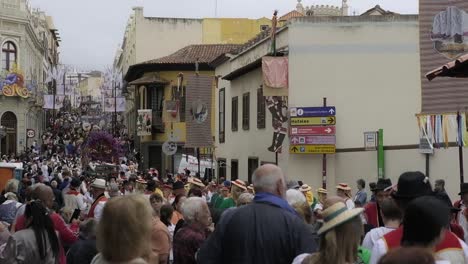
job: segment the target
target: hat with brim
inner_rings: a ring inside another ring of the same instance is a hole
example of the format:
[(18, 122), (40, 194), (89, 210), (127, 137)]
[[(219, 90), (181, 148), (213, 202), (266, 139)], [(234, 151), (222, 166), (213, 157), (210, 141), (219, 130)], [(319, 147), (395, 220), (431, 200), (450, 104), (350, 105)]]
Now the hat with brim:
[(467, 193), (468, 193), (468, 183), (462, 183), (460, 186), (460, 190), (459, 195), (461, 195)]
[(336, 189), (347, 191), (349, 191), (352, 189), (347, 185), (349, 184), (343, 183), (339, 183), (336, 187)]
[(173, 185), (173, 190), (177, 190), (184, 189), (184, 185), (183, 182), (179, 181), (176, 181)]
[(299, 190), (302, 192), (307, 192), (312, 190), (312, 188), (306, 184), (303, 184), (300, 188)]
[(327, 190), (323, 188), (320, 188), (316, 190), (317, 193), (328, 194), (328, 191)]
[(233, 180), (232, 184), (237, 187), (245, 191), (246, 189), (247, 191), (247, 188), (245, 182), (241, 180), (238, 179), (234, 181)]
[(95, 179), (91, 185), (91, 187), (101, 189), (105, 189), (106, 187), (106, 181), (103, 179), (97, 178), (99, 179)]
[(197, 186), (202, 187), (202, 188), (205, 187), (205, 186), (201, 180), (197, 178), (192, 177), (188, 179), (188, 183), (190, 183)]
[(247, 188), (247, 189), (252, 190), (254, 190), (254, 188), (253, 184), (250, 184)]
[(397, 186), (397, 192), (392, 193), (392, 197), (397, 200), (400, 199), (400, 200), (411, 199), (432, 194), (432, 189), (430, 185), (429, 178), (425, 176), (422, 172), (404, 172), (399, 178)]
[(363, 208), (348, 209), (344, 203), (338, 202), (323, 211), (323, 219), (324, 223), (317, 233), (320, 235), (332, 229), (349, 221), (358, 216), (363, 212)]
[(371, 191), (375, 192), (378, 191), (383, 191), (387, 189), (388, 187), (392, 186), (392, 184), (391, 179), (384, 179), (380, 178), (382, 179), (378, 179), (378, 181), (375, 187)]

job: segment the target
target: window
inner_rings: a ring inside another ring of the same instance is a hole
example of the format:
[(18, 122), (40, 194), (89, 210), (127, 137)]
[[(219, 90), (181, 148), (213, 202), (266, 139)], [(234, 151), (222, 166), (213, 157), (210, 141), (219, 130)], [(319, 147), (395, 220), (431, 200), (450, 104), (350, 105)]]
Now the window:
[(17, 60), (17, 49), (14, 43), (10, 41), (8, 41), (3, 44), (2, 48), (2, 52), (1, 56), (2, 60), (2, 70), (4, 70), (9, 71), (13, 65)]
[(218, 179), (221, 180), (221, 178), (224, 178), (225, 181), (226, 177), (226, 169), (227, 165), (226, 163), (226, 159), (221, 158), (219, 159), (218, 160)]
[(258, 164), (259, 162), (258, 158), (249, 158), (248, 161), (248, 182), (251, 183), (252, 183), (252, 175), (254, 171), (258, 168)]
[(249, 121), (250, 115), (250, 93), (247, 93), (243, 94), (243, 99), (242, 108), (243, 106), (242, 115), (242, 125), (244, 130), (249, 130), (249, 126), (250, 120)]
[(265, 118), (266, 116), (265, 99), (263, 95), (263, 87), (259, 87), (261, 88), (257, 89), (257, 128), (260, 129), (264, 129), (266, 126), (266, 120)]
[(225, 88), (221, 88), (219, 92), (219, 141), (220, 143), (224, 143), (225, 141)]
[(231, 181), (234, 181), (238, 179), (238, 160), (231, 160)]
[(232, 117), (231, 121), (232, 123), (231, 125), (232, 131), (238, 131), (238, 98), (237, 96), (232, 98), (232, 111), (231, 113)]

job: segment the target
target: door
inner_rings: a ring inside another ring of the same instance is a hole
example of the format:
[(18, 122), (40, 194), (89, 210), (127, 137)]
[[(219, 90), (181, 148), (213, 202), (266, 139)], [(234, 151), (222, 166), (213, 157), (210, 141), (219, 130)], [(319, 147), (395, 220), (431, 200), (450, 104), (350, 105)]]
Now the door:
[(12, 112), (8, 111), (3, 114), (1, 118), (0, 124), (5, 128), (6, 136), (1, 139), (1, 153), (9, 155), (10, 154), (16, 154), (17, 152), (17, 120), (16, 115)]
[(148, 150), (148, 168), (154, 168), (161, 172), (161, 174), (164, 170), (162, 162), (162, 146), (150, 146)]
[(231, 160), (231, 181), (234, 181), (238, 179), (238, 160)]

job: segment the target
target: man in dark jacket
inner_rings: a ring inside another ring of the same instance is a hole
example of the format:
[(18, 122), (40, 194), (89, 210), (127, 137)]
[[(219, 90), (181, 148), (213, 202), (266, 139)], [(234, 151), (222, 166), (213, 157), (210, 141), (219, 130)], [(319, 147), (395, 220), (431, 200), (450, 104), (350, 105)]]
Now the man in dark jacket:
[(80, 224), (80, 234), (79, 239), (70, 249), (67, 254), (67, 264), (90, 264), (95, 255), (98, 253), (96, 245), (96, 233), (97, 223), (95, 219), (89, 219), (84, 222)]
[(253, 264), (266, 263), (270, 264), (291, 263), (298, 254), (315, 252), (317, 248), (314, 235), (295, 211), (284, 199), (286, 191), (286, 181), (280, 168), (274, 165), (269, 164), (260, 167), (254, 172), (253, 183), (256, 193), (253, 203), (225, 212), (222, 216), (214, 232), (202, 246), (197, 254), (197, 262), (207, 264), (222, 263), (227, 264), (234, 263)]

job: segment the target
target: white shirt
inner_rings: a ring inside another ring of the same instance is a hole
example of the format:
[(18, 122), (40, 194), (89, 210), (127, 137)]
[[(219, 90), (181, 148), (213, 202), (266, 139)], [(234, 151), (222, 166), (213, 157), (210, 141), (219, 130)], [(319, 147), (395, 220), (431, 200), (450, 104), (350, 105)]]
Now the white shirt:
[[(369, 264), (377, 264), (378, 262), (387, 252), (388, 251), (386, 243), (383, 239), (379, 239), (375, 244), (372, 250), (371, 257)], [(465, 263), (468, 263), (468, 246), (463, 241), (458, 238), (457, 238), (462, 247), (464, 255), (465, 261)], [(441, 254), (436, 254), (439, 258), (443, 259), (443, 255), (444, 251), (441, 252)], [(458, 263), (464, 263), (462, 262), (455, 262)]]
[(85, 211), (87, 207), (87, 205), (84, 200), (84, 196), (81, 193), (77, 195), (64, 193), (66, 194), (63, 195), (64, 199), (65, 207), (68, 207), (74, 210), (77, 209), (78, 209), (81, 211)]
[(106, 201), (101, 201), (99, 202), (98, 202), (94, 210), (94, 219), (99, 222), (99, 220), (100, 220), (102, 216), (102, 212), (105, 205)]
[(459, 225), (463, 228), (464, 234), (464, 240), (467, 241), (468, 237), (468, 222), (464, 214), (463, 213), (464, 211), (467, 207), (461, 201), (460, 206), (461, 211), (458, 214), (458, 220), (457, 218)]
[(348, 209), (349, 210), (354, 209), (355, 207), (355, 206), (354, 202), (350, 199), (348, 197), (345, 202)]
[(396, 229), (393, 228), (381, 227), (378, 228), (375, 228), (369, 231), (366, 235), (363, 241), (362, 245), (363, 247), (368, 249), (371, 250), (373, 249), (375, 243), (385, 235), (390, 232)]
[(42, 170), (44, 176), (48, 178), (49, 177), (48, 166), (44, 164), (44, 165), (41, 166), (41, 170)]

